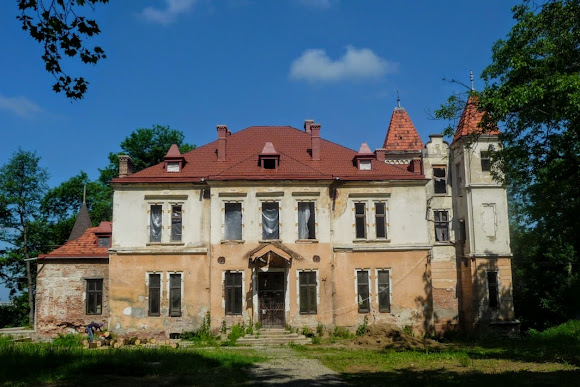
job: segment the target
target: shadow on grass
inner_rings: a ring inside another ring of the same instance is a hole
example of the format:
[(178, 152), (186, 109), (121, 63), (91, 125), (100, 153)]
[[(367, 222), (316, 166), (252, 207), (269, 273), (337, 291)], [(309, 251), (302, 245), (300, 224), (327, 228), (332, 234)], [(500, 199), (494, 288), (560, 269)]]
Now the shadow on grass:
[(140, 348), (136, 349), (117, 349), (89, 350), (73, 348), (64, 348), (40, 344), (0, 346), (0, 385), (34, 385), (52, 383), (63, 385), (100, 385), (104, 384), (123, 385), (178, 384), (215, 385), (228, 385), (245, 383), (248, 379), (247, 371), (255, 362), (263, 360), (257, 356), (221, 350), (209, 351)]

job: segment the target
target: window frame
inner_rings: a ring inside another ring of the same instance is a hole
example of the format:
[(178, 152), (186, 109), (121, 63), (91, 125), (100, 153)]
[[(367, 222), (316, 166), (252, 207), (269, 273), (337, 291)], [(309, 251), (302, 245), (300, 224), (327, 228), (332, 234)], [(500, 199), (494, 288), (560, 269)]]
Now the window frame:
[(484, 172), (491, 172), (492, 162), (491, 156), (491, 152), (488, 148), (488, 150), (481, 150), (480, 153), (480, 157), (481, 171)]
[[(378, 309), (380, 313), (391, 313), (392, 301), (392, 280), (391, 275), (392, 273), (390, 268), (380, 268), (375, 270), (375, 277), (377, 300), (378, 305)], [(388, 304), (388, 308), (381, 308), (381, 290), (380, 273), (387, 273)]]
[[(170, 217), (170, 242), (179, 243), (183, 241), (183, 203), (170, 203), (171, 208)], [(179, 207), (179, 224), (181, 225), (179, 231), (180, 231), (179, 238), (175, 238), (174, 231), (175, 218), (174, 217), (176, 207)]]
[[(447, 243), (451, 241), (450, 229), (449, 224), (450, 226), (450, 221), (449, 210), (445, 209), (438, 209), (433, 211), (433, 216), (434, 230), (435, 242), (440, 243)], [(438, 240), (437, 231), (440, 227), (441, 228), (446, 231), (447, 238), (442, 240)], [(437, 216), (444, 213), (447, 220), (442, 220)]]
[[(223, 241), (239, 241), (243, 240), (244, 234), (244, 206), (243, 201), (230, 200), (226, 200), (222, 202), (223, 217), (222, 221), (223, 229)], [(230, 204), (239, 204), (240, 206), (241, 217), (240, 222), (240, 228), (241, 232), (240, 239), (235, 239), (227, 238), (227, 206)]]
[[(224, 301), (224, 310), (226, 316), (234, 316), (243, 314), (244, 306), (244, 300), (243, 296), (244, 286), (244, 271), (232, 271), (228, 270), (223, 272)], [(241, 282), (237, 285), (235, 279), (232, 284), (228, 284), (228, 276), (234, 279), (239, 276)], [(236, 296), (239, 296), (239, 311), (231, 309), (235, 309), (236, 304), (235, 300)], [(233, 294), (234, 299), (230, 300), (230, 293), (234, 293)], [(228, 308), (228, 306), (232, 306), (233, 304), (233, 308)]]
[[(84, 281), (86, 281), (85, 292), (86, 299), (85, 300), (85, 311), (86, 315), (103, 315), (103, 308), (104, 278), (88, 278)], [(95, 288), (91, 290), (91, 284), (95, 285), (100, 284), (100, 290), (99, 286), (95, 286)], [(94, 312), (92, 308), (92, 307), (94, 307)]]
[[(316, 215), (317, 209), (316, 200), (297, 200), (296, 205), (296, 218), (297, 236), (298, 236), (297, 240), (302, 241), (312, 241), (317, 240), (317, 231), (318, 226), (317, 221), (317, 213)], [(300, 204), (307, 204), (312, 205), (311, 212), (311, 216), (308, 222), (309, 224), (312, 218), (313, 234), (313, 238), (310, 237), (310, 227), (309, 230), (309, 234), (308, 238), (300, 238)]]
[[(355, 302), (358, 306), (357, 311), (359, 314), (363, 314), (370, 313), (371, 309), (371, 305), (372, 299), (370, 283), (371, 280), (370, 269), (355, 269)], [(360, 290), (361, 286), (366, 286), (366, 298), (361, 303), (359, 300), (361, 291)], [(366, 273), (367, 279), (366, 284), (361, 284), (359, 280), (359, 273)], [(366, 301), (367, 309), (361, 308), (361, 304), (365, 303)]]
[[(367, 201), (354, 201), (353, 204), (354, 223), (355, 233), (355, 239), (364, 240), (368, 239), (368, 229), (367, 212), (368, 214), (367, 207)], [(358, 224), (359, 220), (362, 220), (363, 230), (363, 235), (361, 238), (358, 234)], [(363, 214), (357, 214), (357, 205), (362, 205), (363, 210)]]
[[(487, 306), (491, 309), (499, 309), (500, 305), (500, 294), (499, 290), (500, 286), (499, 270), (486, 270), (486, 276), (487, 298)], [(490, 279), (490, 274), (494, 274), (495, 282), (494, 287), (491, 286)], [(493, 292), (495, 292), (495, 297), (491, 297)]]
[[(168, 293), (167, 291), (169, 304), (168, 313), (169, 317), (181, 317), (182, 313), (183, 293), (183, 272), (167, 272), (167, 283)], [(179, 307), (176, 311), (172, 302), (172, 295), (176, 293), (176, 289), (179, 289)], [(173, 286), (171, 279), (174, 276), (178, 276), (180, 279), (179, 283), (179, 287)]]
[[(259, 214), (260, 220), (259, 225), (260, 229), (260, 240), (267, 241), (276, 241), (281, 239), (282, 217), (282, 211), (281, 200), (268, 199), (266, 200), (260, 200)], [(274, 202), (278, 207), (278, 234), (277, 238), (264, 238), (263, 212), (264, 204), (269, 204)]]
[[(447, 193), (448, 177), (448, 170), (447, 166), (441, 165), (433, 165), (432, 169), (432, 173), (433, 177), (432, 176), (433, 184), (433, 193), (436, 195), (446, 195)], [(436, 170), (443, 170), (444, 172), (444, 176), (436, 176)], [(439, 185), (437, 179), (443, 180), (443, 185), (444, 190), (440, 190), (438, 193), (438, 187), (442, 187), (440, 182)]]
[[(298, 285), (298, 304), (299, 314), (304, 315), (314, 315), (318, 314), (318, 274), (317, 270), (299, 270), (297, 279)], [(303, 292), (307, 292), (305, 294), (307, 301), (306, 305), (302, 305)], [(308, 278), (307, 282), (302, 284), (302, 278)], [(314, 277), (314, 282), (310, 282), (310, 277)], [(312, 295), (312, 288), (315, 289)]]
[[(103, 248), (104, 247), (111, 247), (111, 239), (112, 239), (110, 235), (103, 235), (97, 237), (97, 247)], [(106, 240), (106, 244), (101, 243)]]
[[(162, 243), (163, 239), (163, 212), (164, 214), (163, 204), (156, 202), (152, 203), (149, 203), (149, 225), (148, 223), (149, 231), (149, 243)], [(161, 211), (161, 223), (159, 227), (159, 240), (153, 240), (153, 207), (159, 207)]]
[[(161, 316), (161, 303), (163, 290), (163, 276), (161, 272), (148, 272), (146, 277), (148, 292), (148, 316)], [(157, 301), (158, 307), (158, 312), (152, 312), (152, 301), (153, 297), (152, 290), (156, 290), (154, 289), (158, 290), (158, 294), (155, 297)], [(159, 276), (159, 286), (152, 286), (151, 276)]]
[[(387, 201), (374, 201), (374, 208), (373, 206), (375, 221), (375, 239), (388, 240), (389, 233), (388, 230), (388, 205)], [(384, 226), (384, 236), (379, 236), (378, 233), (379, 218), (382, 217), (382, 221), (381, 222)], [(384, 213), (380, 216), (377, 212), (377, 205), (382, 205), (384, 209)]]

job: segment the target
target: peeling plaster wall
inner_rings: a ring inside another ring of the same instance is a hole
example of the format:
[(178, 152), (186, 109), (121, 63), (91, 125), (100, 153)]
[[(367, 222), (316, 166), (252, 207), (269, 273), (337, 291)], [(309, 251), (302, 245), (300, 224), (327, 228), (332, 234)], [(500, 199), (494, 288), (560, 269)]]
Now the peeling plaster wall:
[[(38, 261), (38, 268), (36, 294), (36, 314), (37, 334), (48, 337), (56, 337), (57, 333), (69, 333), (75, 331), (71, 326), (75, 325), (83, 327), (92, 321), (104, 323), (106, 328), (109, 315), (109, 268), (107, 259), (47, 259)], [(103, 298), (102, 315), (86, 315), (86, 279), (99, 279), (103, 279)], [(58, 328), (57, 324), (69, 323)]]

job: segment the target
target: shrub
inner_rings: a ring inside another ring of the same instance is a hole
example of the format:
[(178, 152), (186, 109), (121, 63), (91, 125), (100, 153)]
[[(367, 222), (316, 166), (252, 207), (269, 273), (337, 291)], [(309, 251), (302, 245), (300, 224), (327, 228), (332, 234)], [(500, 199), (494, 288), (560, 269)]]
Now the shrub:
[(357, 327), (356, 334), (357, 336), (361, 336), (365, 334), (367, 332), (368, 322), (368, 318), (366, 315), (364, 318), (363, 324), (362, 324)]
[(237, 340), (245, 335), (245, 331), (243, 322), (242, 324), (237, 323), (232, 326), (232, 327), (229, 334), (227, 335), (228, 341), (224, 344), (226, 345), (230, 345), (232, 346), (236, 344)]
[(308, 327), (303, 327), (301, 331), (301, 334), (305, 336), (310, 338), (314, 336), (314, 334), (312, 330)]
[(324, 330), (324, 326), (322, 324), (318, 324), (316, 328), (317, 335), (320, 337), (324, 336), (323, 335)]

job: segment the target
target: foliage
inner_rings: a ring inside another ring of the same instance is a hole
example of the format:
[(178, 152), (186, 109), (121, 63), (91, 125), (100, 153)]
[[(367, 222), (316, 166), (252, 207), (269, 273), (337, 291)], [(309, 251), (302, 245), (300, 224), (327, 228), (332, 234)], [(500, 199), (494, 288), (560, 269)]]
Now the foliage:
[(17, 0), (20, 11), (20, 15), (16, 17), (22, 24), (22, 29), (28, 32), (30, 36), (41, 44), (44, 50), (42, 57), (46, 70), (54, 76), (57, 82), (52, 87), (56, 93), (63, 91), (67, 98), (75, 100), (82, 98), (87, 89), (88, 82), (82, 77), (71, 78), (62, 68), (63, 56), (71, 58), (78, 57), (84, 64), (95, 64), (101, 59), (106, 58), (105, 52), (100, 46), (88, 47), (83, 41), (101, 32), (96, 21), (80, 15), (86, 4), (93, 9), (99, 3), (105, 4), (109, 0)]
[(301, 330), (301, 334), (305, 336), (306, 337), (310, 338), (314, 337), (314, 332), (309, 327), (304, 326)]
[(28, 307), (28, 300), (27, 293), (23, 293), (13, 298), (12, 303), (8, 305), (4, 305), (0, 306), (0, 328), (25, 326), (29, 324)]
[(236, 323), (231, 327), (230, 332), (227, 336), (228, 340), (226, 345), (234, 346), (239, 338), (244, 336), (245, 334), (245, 327), (243, 323), (242, 324)]
[(207, 345), (212, 346), (217, 344), (217, 340), (216, 336), (212, 334), (211, 329), (211, 319), (210, 314), (211, 313), (207, 312), (204, 318), (201, 326), (198, 330), (194, 331), (189, 331), (183, 332), (180, 336), (181, 339), (191, 341), (199, 345)]
[(368, 318), (366, 315), (364, 318), (363, 324), (362, 324), (357, 327), (356, 334), (357, 336), (361, 336), (365, 334), (367, 332), (368, 324)]
[(318, 336), (321, 337), (323, 336), (324, 330), (324, 326), (321, 324), (317, 324), (316, 331)]
[(85, 338), (85, 336), (81, 334), (65, 334), (59, 333), (57, 337), (53, 339), (53, 344), (58, 347), (67, 347), (72, 348), (77, 347), (81, 347), (82, 343)]
[(333, 331), (331, 335), (335, 338), (342, 339), (349, 339), (354, 338), (354, 336), (348, 329), (344, 327), (340, 327), (336, 326)]

